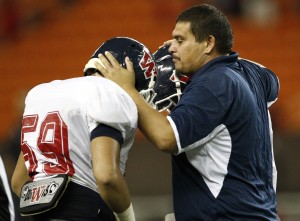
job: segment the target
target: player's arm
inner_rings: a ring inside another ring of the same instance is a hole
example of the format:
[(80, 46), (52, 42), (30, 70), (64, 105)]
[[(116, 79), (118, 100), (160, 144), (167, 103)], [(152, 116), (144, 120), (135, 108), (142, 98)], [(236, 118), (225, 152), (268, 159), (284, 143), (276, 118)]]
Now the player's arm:
[(127, 69), (121, 67), (117, 60), (108, 52), (105, 53), (106, 57), (101, 54), (100, 53), (99, 58), (103, 64), (95, 63), (96, 66), (103, 75), (105, 77), (113, 81), (122, 87), (131, 97), (135, 103), (138, 109), (138, 123), (139, 128), (146, 137), (151, 142), (159, 149), (164, 152), (173, 153), (177, 152), (177, 146), (175, 136), (172, 128), (169, 122), (164, 114), (160, 113), (148, 105), (148, 104), (134, 87), (135, 83), (135, 76), (133, 66), (131, 61), (127, 57), (125, 60)]
[(25, 182), (30, 180), (30, 178), (28, 175), (27, 170), (22, 152), (20, 152), (18, 160), (12, 176), (11, 183), (11, 187), (14, 193), (19, 197), (20, 195), (21, 189)]
[(103, 199), (113, 211), (117, 214), (122, 214), (131, 217), (127, 220), (135, 220), (131, 202), (129, 190), (126, 182), (120, 170), (119, 164), (120, 160), (120, 146), (119, 142), (114, 139), (110, 137), (104, 136), (94, 138), (91, 142), (91, 149), (93, 170), (96, 181), (98, 188), (100, 194)]

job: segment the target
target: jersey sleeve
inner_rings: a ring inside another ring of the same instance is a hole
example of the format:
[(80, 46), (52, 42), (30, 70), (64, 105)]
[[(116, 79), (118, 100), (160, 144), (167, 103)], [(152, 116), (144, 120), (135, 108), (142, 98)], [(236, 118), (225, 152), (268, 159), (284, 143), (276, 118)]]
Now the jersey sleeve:
[(90, 97), (88, 97), (85, 104), (85, 108), (88, 120), (89, 127), (90, 133), (100, 124), (104, 124), (120, 131), (124, 140), (126, 139), (127, 135), (137, 128), (137, 110), (136, 106), (131, 98), (117, 85), (110, 81), (105, 79), (107, 81), (100, 86), (96, 85), (91, 89)]
[(119, 144), (121, 146), (123, 142), (123, 138), (121, 133), (120, 131), (116, 129), (111, 127), (104, 124), (99, 124), (91, 133), (90, 140), (92, 140), (98, 137), (104, 136), (112, 138), (116, 140)]

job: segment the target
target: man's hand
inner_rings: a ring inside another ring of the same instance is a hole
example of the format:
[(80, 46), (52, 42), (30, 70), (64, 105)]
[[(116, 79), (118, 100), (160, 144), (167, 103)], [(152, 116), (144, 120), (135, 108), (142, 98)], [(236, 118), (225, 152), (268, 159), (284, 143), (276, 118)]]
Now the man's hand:
[(107, 51), (106, 51), (104, 56), (103, 54), (99, 54), (99, 59), (101, 60), (102, 64), (96, 61), (95, 65), (104, 77), (113, 81), (123, 88), (134, 88), (135, 84), (135, 75), (133, 65), (127, 56), (125, 59), (126, 68), (123, 68), (119, 63), (113, 56), (112, 54)]
[(173, 39), (171, 39), (166, 41), (162, 44), (164, 45), (159, 46), (159, 48), (163, 48), (162, 47), (171, 45), (175, 40)]

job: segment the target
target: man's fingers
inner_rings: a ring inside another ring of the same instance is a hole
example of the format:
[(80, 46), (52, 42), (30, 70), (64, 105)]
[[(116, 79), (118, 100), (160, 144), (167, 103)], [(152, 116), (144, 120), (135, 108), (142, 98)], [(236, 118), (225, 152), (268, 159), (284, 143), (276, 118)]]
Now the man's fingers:
[[(108, 52), (105, 52), (105, 55), (104, 55), (100, 53), (98, 56), (99, 57), (99, 61), (95, 61), (95, 63), (94, 63), (96, 67), (101, 73), (105, 78), (115, 81), (115, 82), (120, 80), (118, 79), (116, 79), (116, 75), (120, 75), (121, 72), (123, 74), (121, 75), (128, 76), (129, 74), (129, 72), (134, 74), (134, 69), (133, 64), (130, 60), (129, 57), (126, 57), (125, 60), (126, 68), (124, 68), (119, 64), (118, 60), (116, 60), (112, 54)], [(119, 82), (121, 83), (124, 81), (122, 80)]]
[(118, 61), (116, 59), (110, 52), (106, 51), (105, 50), (105, 55), (108, 60), (110, 63), (112, 67), (119, 67), (120, 65)]
[(112, 65), (108, 59), (107, 57), (100, 53), (98, 56), (98, 57), (101, 61), (104, 67), (104, 68), (108, 69), (112, 67)]
[(175, 41), (175, 39), (171, 39), (166, 41), (162, 44), (166, 46), (166, 45), (170, 45), (174, 42), (172, 41)]
[(134, 72), (134, 69), (133, 64), (130, 60), (129, 57), (126, 57), (125, 60), (126, 67), (128, 71), (133, 72)]
[(168, 40), (163, 43), (164, 44), (158, 47), (161, 48), (165, 46), (170, 46), (171, 45), (173, 41), (176, 41), (173, 39), (169, 40)]
[(100, 59), (100, 56), (98, 56), (100, 61), (94, 61), (94, 64), (95, 66), (100, 72), (103, 76), (106, 76), (108, 73), (106, 69), (106, 68), (103, 63)]

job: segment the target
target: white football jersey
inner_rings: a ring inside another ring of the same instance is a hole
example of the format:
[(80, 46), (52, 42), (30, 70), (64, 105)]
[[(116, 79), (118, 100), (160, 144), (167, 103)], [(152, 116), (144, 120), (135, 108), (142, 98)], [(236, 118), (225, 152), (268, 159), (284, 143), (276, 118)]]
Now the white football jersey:
[(120, 160), (120, 170), (124, 174), (129, 151), (133, 143), (137, 125), (137, 109), (133, 101), (123, 89), (113, 82), (102, 77), (88, 76), (54, 81), (47, 83), (41, 84), (33, 88), (28, 94), (25, 101), (25, 109), (23, 117), (21, 139), (21, 145), (27, 168), (29, 175), (35, 180), (37, 180), (57, 174), (68, 174), (72, 181), (97, 191), (96, 183), (93, 175), (91, 158), (90, 143), (90, 133), (100, 124), (104, 124), (112, 127), (120, 131), (124, 140), (121, 147)]

